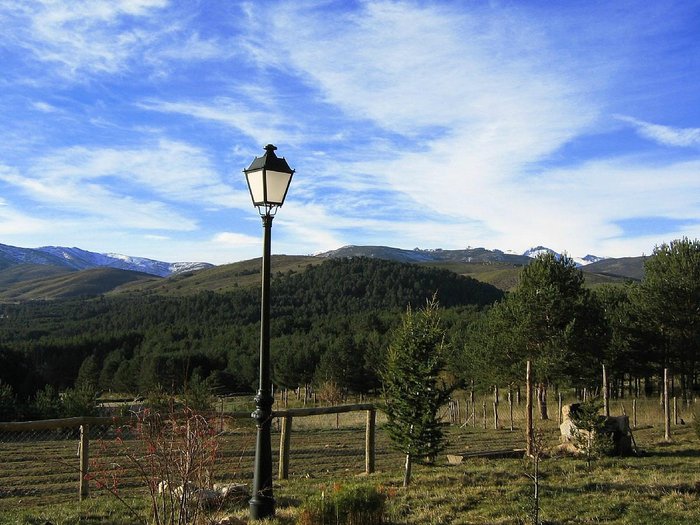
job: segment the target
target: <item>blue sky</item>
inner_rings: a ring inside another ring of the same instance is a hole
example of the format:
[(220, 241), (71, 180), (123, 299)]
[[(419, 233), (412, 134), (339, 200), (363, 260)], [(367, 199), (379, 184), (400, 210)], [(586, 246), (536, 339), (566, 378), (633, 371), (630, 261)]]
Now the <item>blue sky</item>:
[(349, 244), (452, 249), (476, 246), (521, 252), (538, 243), (574, 255), (632, 256), (651, 253), (654, 246), (683, 236), (700, 238), (700, 2), (536, 1), (307, 1), (159, 0), (0, 0), (0, 243), (26, 247), (58, 245), (173, 261), (205, 261), (221, 264), (261, 255), (261, 221), (250, 201), (242, 171), (270, 142), (297, 172), (273, 228), (273, 253), (312, 254)]

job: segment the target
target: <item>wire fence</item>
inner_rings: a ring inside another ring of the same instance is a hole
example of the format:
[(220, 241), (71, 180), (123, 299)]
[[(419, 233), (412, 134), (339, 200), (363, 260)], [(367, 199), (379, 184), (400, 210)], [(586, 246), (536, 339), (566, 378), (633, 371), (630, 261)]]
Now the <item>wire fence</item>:
[[(90, 497), (98, 497), (106, 491), (118, 491), (122, 496), (144, 491), (157, 475), (168, 478), (167, 466), (152, 464), (158, 445), (157, 440), (152, 440), (143, 420), (124, 418), (69, 418), (69, 419), (13, 423), (0, 423), (0, 514), (19, 505), (30, 507), (67, 503)], [(359, 474), (366, 471), (370, 463), (373, 470), (375, 456), (384, 466), (386, 456), (392, 454), (387, 436), (372, 435), (371, 462), (367, 459), (368, 419), (365, 415), (371, 408), (373, 428), (375, 410), (370, 404), (319, 409), (297, 409), (290, 414), (285, 411), (277, 413), (272, 426), (273, 472), (278, 473), (280, 464), (286, 464), (285, 477), (325, 478)], [(162, 449), (183, 450), (197, 454), (211, 454), (213, 459), (207, 467), (207, 483), (230, 483), (251, 484), (257, 428), (248, 413), (219, 413), (206, 420), (206, 430), (198, 435), (200, 445), (193, 444), (190, 434), (177, 436), (172, 429), (160, 440), (171, 440)], [(333, 415), (327, 413), (334, 410), (340, 413)], [(215, 445), (211, 450), (202, 447)]]
[[(126, 418), (72, 418), (72, 419), (19, 423), (0, 423), (0, 514), (21, 505), (30, 508), (75, 502), (81, 497), (100, 498), (109, 490), (117, 489), (122, 494), (143, 494), (146, 490), (143, 460), (153, 451), (137, 421)], [(366, 472), (395, 470), (402, 460), (383, 428), (384, 416), (372, 404), (304, 409), (276, 409), (272, 427), (273, 471), (277, 477), (333, 480)], [(468, 393), (454, 398), (441, 415), (450, 424), (446, 454), (514, 449), (524, 446), (524, 403), (518, 403), (516, 397), (501, 399), (495, 407), (493, 395), (471, 399)], [(256, 427), (248, 412), (219, 412), (207, 420), (210, 436), (216, 444), (215, 458), (207, 472), (210, 482), (251, 484), (255, 449)], [(611, 402), (612, 411), (619, 414), (626, 411), (631, 420), (633, 405), (639, 425), (660, 426), (664, 412), (657, 399), (628, 399)], [(547, 427), (552, 443), (558, 439), (558, 399), (551, 395)], [(690, 418), (694, 402), (678, 403), (674, 424), (681, 424)]]

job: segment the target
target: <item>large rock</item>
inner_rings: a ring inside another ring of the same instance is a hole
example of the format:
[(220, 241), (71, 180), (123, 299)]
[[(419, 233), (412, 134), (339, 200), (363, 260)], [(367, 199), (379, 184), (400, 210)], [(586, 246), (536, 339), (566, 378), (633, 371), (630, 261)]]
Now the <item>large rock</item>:
[[(623, 456), (635, 454), (633, 443), (633, 439), (628, 416), (625, 415), (621, 416), (599, 416), (601, 421), (604, 435), (611, 436), (613, 447), (613, 454)], [(568, 446), (563, 447), (571, 451), (571, 445), (575, 446), (578, 437), (582, 437), (586, 436), (588, 431), (579, 429), (574, 422), (572, 418), (580, 405), (577, 403), (569, 405), (562, 406), (562, 423), (560, 426), (560, 441)]]

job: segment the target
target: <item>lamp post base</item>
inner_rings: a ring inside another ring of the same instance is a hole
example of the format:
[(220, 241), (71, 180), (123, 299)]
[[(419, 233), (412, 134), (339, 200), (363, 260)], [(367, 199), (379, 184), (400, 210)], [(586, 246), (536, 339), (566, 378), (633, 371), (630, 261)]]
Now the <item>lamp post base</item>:
[(250, 515), (251, 520), (260, 520), (274, 516), (275, 501), (273, 497), (269, 497), (259, 494), (252, 497), (249, 503)]
[(257, 432), (252, 498), (249, 502), (251, 520), (258, 520), (274, 516), (275, 510), (275, 501), (273, 495), (272, 470), (271, 435), (271, 420), (273, 400), (272, 396), (264, 390), (259, 390), (255, 398), (256, 409), (251, 415), (256, 422)]

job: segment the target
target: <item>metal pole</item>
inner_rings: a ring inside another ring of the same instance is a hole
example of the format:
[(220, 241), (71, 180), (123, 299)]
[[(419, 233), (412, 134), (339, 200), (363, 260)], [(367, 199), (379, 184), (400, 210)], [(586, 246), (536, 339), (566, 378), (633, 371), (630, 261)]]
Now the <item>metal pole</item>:
[(271, 228), (273, 217), (268, 214), (262, 216), (264, 234), (262, 268), (261, 320), (260, 343), (260, 355), (259, 388), (255, 398), (256, 409), (250, 416), (256, 421), (257, 429), (257, 434), (252, 497), (249, 503), (251, 519), (258, 520), (273, 516), (275, 511), (275, 501), (273, 496), (272, 475), (271, 424), (272, 407), (274, 400), (271, 394), (270, 364), (270, 290)]

